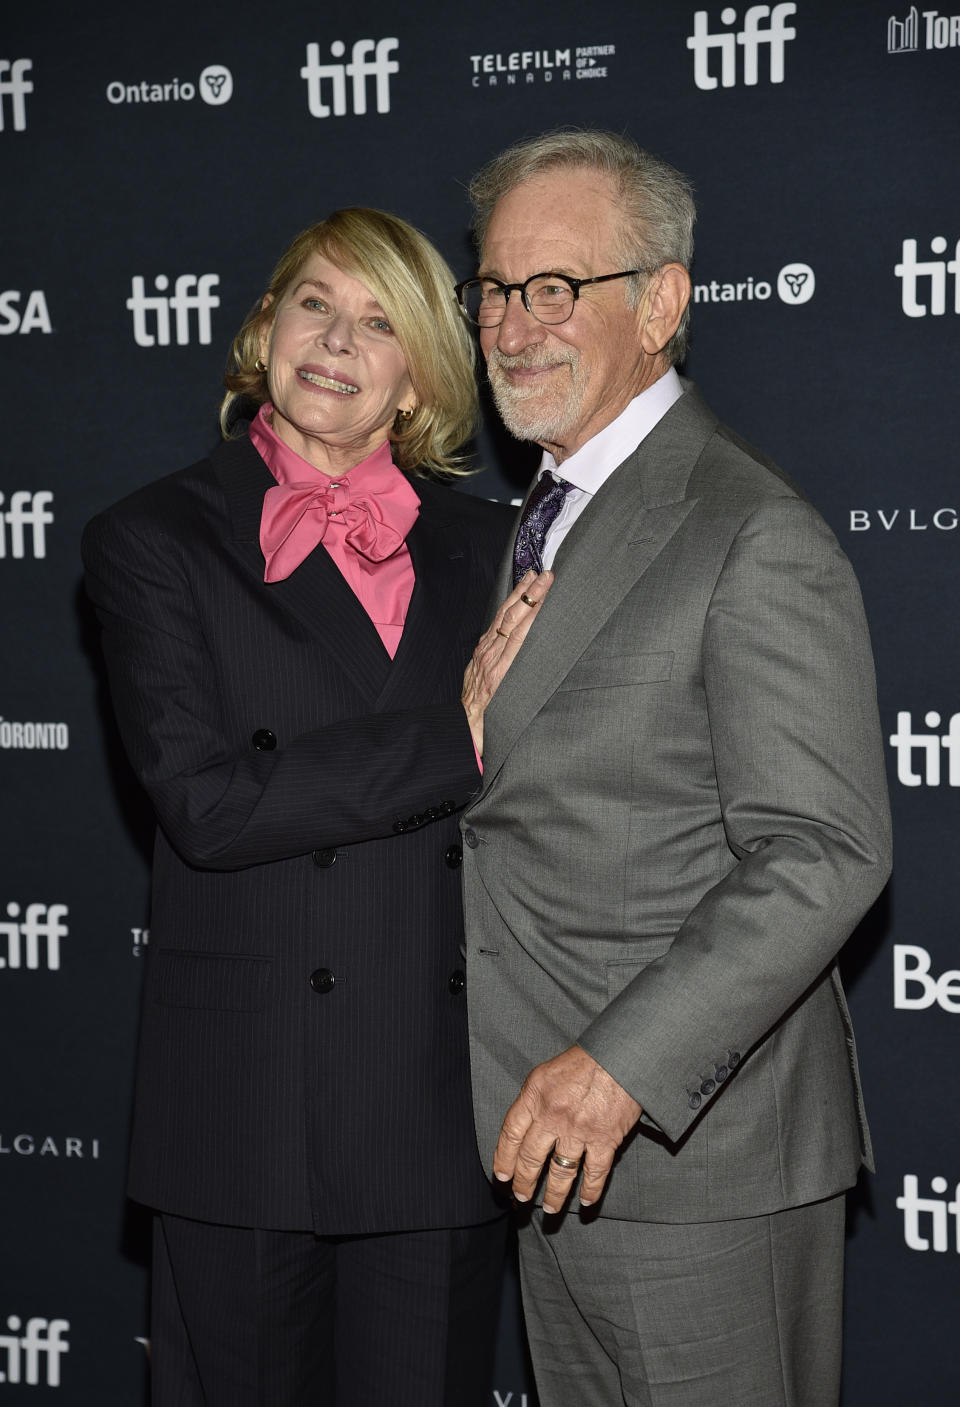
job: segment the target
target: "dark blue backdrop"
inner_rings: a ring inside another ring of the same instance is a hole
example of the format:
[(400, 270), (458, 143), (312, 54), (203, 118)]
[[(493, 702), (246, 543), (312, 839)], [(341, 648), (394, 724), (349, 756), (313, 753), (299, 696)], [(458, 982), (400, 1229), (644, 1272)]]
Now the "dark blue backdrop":
[[(139, 981), (147, 942), (149, 818), (115, 743), (79, 590), (78, 534), (90, 514), (135, 486), (192, 460), (214, 441), (219, 379), (231, 336), (292, 233), (340, 204), (380, 204), (422, 226), (462, 276), (472, 271), (463, 183), (483, 159), (515, 137), (567, 121), (623, 128), (694, 177), (700, 205), (691, 373), (721, 416), (778, 460), (823, 510), (858, 569), (874, 634), (898, 841), (895, 881), (845, 954), (880, 1170), (851, 1196), (845, 1407), (955, 1402), (960, 1150), (953, 1099), (960, 992), (957, 956), (960, 727), (955, 611), (958, 530), (956, 348), (960, 317), (960, 195), (956, 181), (960, 16), (867, 0), (743, 6), (615, 0), (600, 10), (569, 3), (494, 4), (474, 11), (366, 0), (345, 8), (273, 8), (240, 0), (226, 8), (172, 0), (159, 12), (91, 6), (9, 7), (0, 24), (0, 334), (6, 425), (0, 475), (0, 766), (3, 832), (0, 895), (0, 1170), (3, 1258), (0, 1274), (0, 1400), (129, 1405), (146, 1400), (144, 1222), (122, 1196)], [(511, 498), (522, 490), (533, 460), (492, 426), (480, 436), (474, 493)], [(492, 1407), (533, 1407), (509, 1277)]]

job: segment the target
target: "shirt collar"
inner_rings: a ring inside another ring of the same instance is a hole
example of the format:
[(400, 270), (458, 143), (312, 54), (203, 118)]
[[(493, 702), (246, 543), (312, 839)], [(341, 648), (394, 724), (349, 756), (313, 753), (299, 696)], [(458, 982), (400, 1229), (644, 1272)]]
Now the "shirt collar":
[(684, 387), (676, 370), (671, 366), (664, 375), (631, 401), (620, 414), (559, 466), (549, 451), (544, 451), (538, 477), (548, 471), (590, 494), (595, 494), (614, 470), (631, 454), (672, 406), (684, 393)]

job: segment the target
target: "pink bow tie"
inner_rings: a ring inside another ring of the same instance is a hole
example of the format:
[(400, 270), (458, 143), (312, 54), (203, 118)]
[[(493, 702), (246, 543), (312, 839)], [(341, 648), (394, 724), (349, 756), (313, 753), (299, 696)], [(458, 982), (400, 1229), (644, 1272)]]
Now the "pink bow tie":
[(390, 484), (382, 492), (372, 493), (359, 487), (355, 492), (349, 482), (332, 481), (319, 485), (314, 481), (274, 485), (265, 493), (260, 530), (260, 543), (266, 563), (264, 581), (271, 582), (287, 578), (330, 532), (342, 537), (356, 552), (371, 561), (381, 561), (393, 555), (402, 545), (418, 515), (419, 503), (410, 504), (406, 483), (398, 477), (399, 494)]

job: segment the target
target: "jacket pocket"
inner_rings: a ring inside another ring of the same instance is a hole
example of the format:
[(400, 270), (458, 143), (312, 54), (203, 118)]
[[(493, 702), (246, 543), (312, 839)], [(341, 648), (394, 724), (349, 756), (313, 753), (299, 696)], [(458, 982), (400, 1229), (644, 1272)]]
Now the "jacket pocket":
[(622, 992), (636, 975), (667, 952), (673, 943), (674, 934), (652, 935), (636, 939), (631, 946), (630, 956), (608, 960), (606, 964), (607, 997), (611, 1001)]
[(618, 656), (600, 655), (582, 658), (572, 668), (558, 687), (559, 690), (579, 690), (632, 685), (667, 681), (671, 677), (674, 655), (672, 651), (637, 653)]
[(266, 957), (225, 955), (186, 950), (158, 949), (152, 954), (149, 978), (149, 998), (154, 1004), (171, 1007), (244, 1012), (259, 1012), (266, 1005), (272, 978), (272, 960)]

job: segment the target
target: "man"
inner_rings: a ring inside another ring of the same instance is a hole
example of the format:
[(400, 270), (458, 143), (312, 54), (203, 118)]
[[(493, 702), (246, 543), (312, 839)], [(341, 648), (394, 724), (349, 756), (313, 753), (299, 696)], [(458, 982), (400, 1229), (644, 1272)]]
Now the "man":
[(481, 271), (458, 290), (462, 306), (478, 323), (495, 401), (510, 432), (543, 445), (542, 477), (520, 519), (513, 570), (552, 568), (554, 575), (525, 576), (477, 648), (463, 697), (484, 768), (483, 789), (462, 820), (474, 1094), (481, 1154), (519, 1202), (543, 1201), (520, 1226), (521, 1279), (541, 1406), (826, 1407), (838, 1400), (844, 1193), (871, 1158), (850, 1021), (833, 959), (889, 874), (889, 825), (870, 648), (856, 581), (829, 529), (777, 467), (723, 426), (673, 368), (684, 352), (694, 209), (686, 180), (621, 136), (564, 132), (526, 141), (493, 161), (473, 182)]

